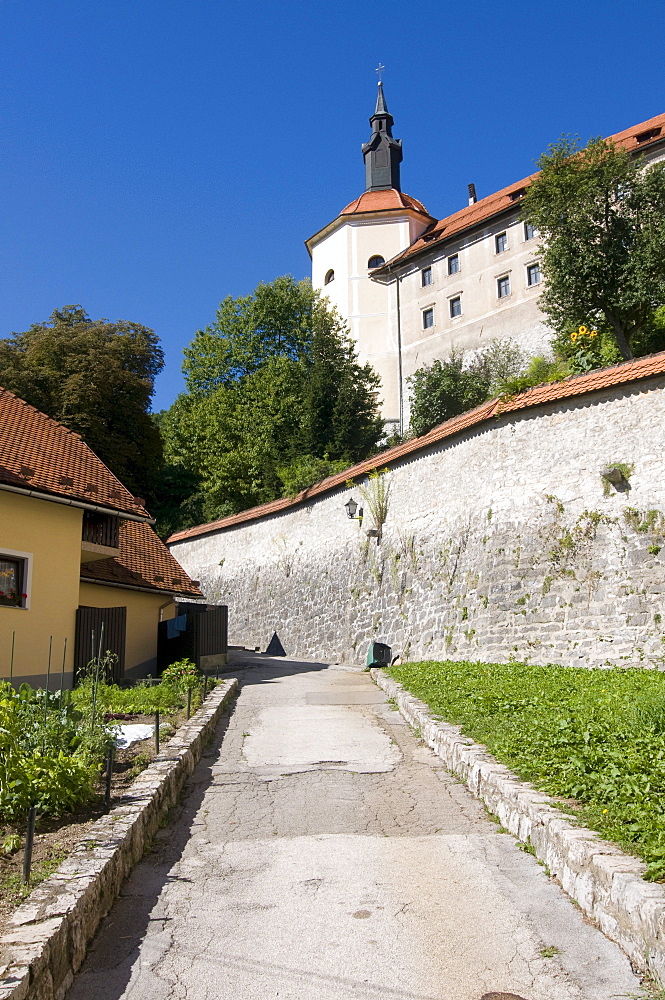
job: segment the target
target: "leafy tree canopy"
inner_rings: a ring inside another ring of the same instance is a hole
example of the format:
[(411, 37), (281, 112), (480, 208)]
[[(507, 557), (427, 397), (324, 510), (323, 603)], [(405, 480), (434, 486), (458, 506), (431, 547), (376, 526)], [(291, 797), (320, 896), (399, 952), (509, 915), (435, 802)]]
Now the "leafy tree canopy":
[(581, 326), (598, 331), (602, 342), (612, 338), (622, 359), (664, 347), (661, 329), (654, 319), (655, 311), (665, 304), (665, 164), (646, 166), (608, 140), (594, 139), (581, 151), (578, 140), (564, 137), (539, 159), (540, 173), (529, 188), (523, 206), (523, 217), (538, 228), (542, 242), (541, 265), (546, 284), (541, 303), (556, 333), (565, 338)]
[(32, 325), (28, 330), (0, 340), (0, 384), (78, 433), (130, 490), (148, 498), (161, 460), (161, 444), (158, 430), (148, 411), (156, 377), (164, 365), (163, 352), (153, 331), (137, 323), (125, 321), (92, 320), (80, 305), (71, 305), (55, 311), (47, 322)]
[(501, 393), (505, 383), (521, 374), (527, 368), (528, 356), (511, 340), (493, 341), (474, 355), (453, 351), (447, 360), (435, 360), (431, 366), (424, 366), (407, 379), (411, 389), (411, 411), (410, 428), (412, 433), (417, 436), (424, 434), (437, 425)]
[(180, 466), (199, 478), (204, 520), (221, 517), (283, 495), (290, 495), (372, 453), (382, 435), (382, 421), (377, 414), (376, 391), (380, 380), (369, 365), (360, 365), (341, 319), (309, 284), (284, 275), (242, 299), (224, 299), (213, 325), (197, 333), (185, 354), (184, 368), (189, 392), (182, 394), (160, 420), (168, 463)]

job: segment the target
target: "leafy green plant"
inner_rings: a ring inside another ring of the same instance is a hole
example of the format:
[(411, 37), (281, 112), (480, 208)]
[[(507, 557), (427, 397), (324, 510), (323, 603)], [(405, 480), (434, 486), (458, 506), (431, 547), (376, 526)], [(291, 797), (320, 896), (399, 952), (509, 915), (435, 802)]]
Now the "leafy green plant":
[(202, 682), (202, 675), (194, 663), (188, 659), (183, 659), (172, 664), (165, 669), (162, 674), (162, 684), (170, 686), (180, 691), (185, 691), (199, 687)]
[(646, 860), (648, 879), (665, 882), (665, 674), (659, 671), (636, 669), (588, 669), (512, 662), (505, 664), (445, 661), (393, 665), (391, 675), (429, 705), (434, 713), (462, 727), (462, 732), (485, 744), (496, 758), (543, 791), (579, 803), (570, 807), (580, 821)]
[[(359, 486), (359, 490), (365, 504), (371, 515), (378, 533), (378, 541), (382, 536), (382, 529), (388, 515), (391, 486), (390, 472), (387, 467), (381, 470), (375, 469), (368, 474), (368, 482), (366, 486)], [(353, 482), (348, 480), (347, 485), (353, 486)]]

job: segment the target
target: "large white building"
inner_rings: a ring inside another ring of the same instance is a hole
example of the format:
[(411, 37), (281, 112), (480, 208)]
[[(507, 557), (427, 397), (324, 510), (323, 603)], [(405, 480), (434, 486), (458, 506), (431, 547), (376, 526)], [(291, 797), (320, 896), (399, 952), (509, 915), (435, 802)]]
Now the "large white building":
[[(448, 356), (452, 349), (475, 349), (494, 339), (512, 337), (534, 354), (545, 347), (550, 335), (537, 302), (542, 291), (537, 234), (520, 219), (520, 202), (532, 177), (528, 177), (478, 201), (473, 185), (469, 185), (469, 204), (449, 217), (436, 221), (418, 200), (400, 191), (401, 142), (392, 136), (393, 119), (388, 110), (380, 83), (376, 108), (370, 120), (372, 135), (362, 149), (366, 168), (366, 191), (342, 210), (338, 217), (305, 242), (312, 259), (313, 287), (322, 290), (347, 321), (361, 361), (370, 362), (381, 376), (381, 412), (388, 426), (403, 429), (409, 418), (406, 378), (423, 365)], [(642, 154), (647, 162), (665, 158), (665, 113), (610, 137), (617, 145)]]

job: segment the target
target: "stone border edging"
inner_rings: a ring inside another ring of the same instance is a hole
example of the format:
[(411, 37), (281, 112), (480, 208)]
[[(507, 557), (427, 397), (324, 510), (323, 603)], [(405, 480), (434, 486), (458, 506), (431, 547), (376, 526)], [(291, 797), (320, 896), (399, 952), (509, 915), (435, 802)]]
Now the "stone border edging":
[(154, 762), (139, 775), (115, 808), (96, 821), (85, 836), (56, 872), (41, 883), (12, 915), (0, 942), (0, 1000), (62, 1000), (85, 956), (88, 944), (119, 893), (125, 879), (159, 826), (160, 819), (176, 802), (185, 782), (199, 761), (207, 737), (212, 734), (221, 715), (238, 690), (238, 681), (233, 677), (218, 686), (194, 716), (180, 727)]
[(619, 944), (638, 969), (665, 984), (665, 891), (661, 885), (647, 882), (641, 876), (645, 869), (644, 863), (626, 854), (591, 830), (576, 826), (558, 808), (555, 800), (522, 781), (505, 766), (497, 762), (484, 746), (462, 735), (459, 727), (433, 718), (427, 706), (381, 670), (374, 668), (370, 672), (373, 679), (397, 704), (400, 712), (411, 726), (420, 729), (423, 739), (443, 761), (447, 769), (462, 779), (475, 797), (481, 799), (507, 830), (520, 841), (531, 843), (536, 855), (559, 881), (563, 889), (598, 926), (607, 937)]

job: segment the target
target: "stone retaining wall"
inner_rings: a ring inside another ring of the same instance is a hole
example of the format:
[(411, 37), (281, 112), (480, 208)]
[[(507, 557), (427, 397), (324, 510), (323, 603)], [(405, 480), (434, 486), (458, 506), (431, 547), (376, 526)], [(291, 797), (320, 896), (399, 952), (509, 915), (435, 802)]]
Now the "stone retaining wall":
[[(350, 493), (362, 503), (358, 486), (332, 488), (286, 509), (171, 543), (170, 550), (213, 602), (229, 604), (230, 642), (265, 647), (276, 630), (288, 655), (362, 663), (370, 639), (388, 642), (405, 659), (525, 660), (588, 666), (612, 664), (663, 666), (665, 654), (665, 379), (656, 377), (500, 415), (393, 461), (389, 475), (391, 491), (381, 543), (365, 531), (374, 527), (365, 502), (364, 524), (348, 519), (343, 505)], [(618, 489), (600, 478), (603, 467), (620, 462), (628, 472), (627, 484)]]
[(10, 918), (9, 926), (0, 940), (0, 1000), (62, 1000), (85, 956), (88, 944), (119, 893), (124, 880), (158, 829), (160, 820), (176, 802), (186, 780), (192, 773), (221, 715), (237, 691), (237, 681), (233, 678), (216, 687), (199, 711), (177, 731), (154, 762), (138, 776), (128, 793), (111, 812), (94, 823), (80, 844), (55, 873), (38, 886)]
[(483, 746), (460, 734), (460, 727), (432, 719), (426, 705), (408, 693), (405, 688), (380, 670), (372, 669), (373, 680), (397, 703), (401, 713), (442, 760), (447, 768), (463, 780), (468, 787), (518, 840), (531, 845), (536, 855), (559, 881), (565, 891), (600, 928), (606, 936), (620, 945), (638, 969), (665, 983), (665, 888), (641, 878), (646, 866), (589, 830), (575, 826), (550, 797), (517, 778), (509, 769), (495, 760)]

